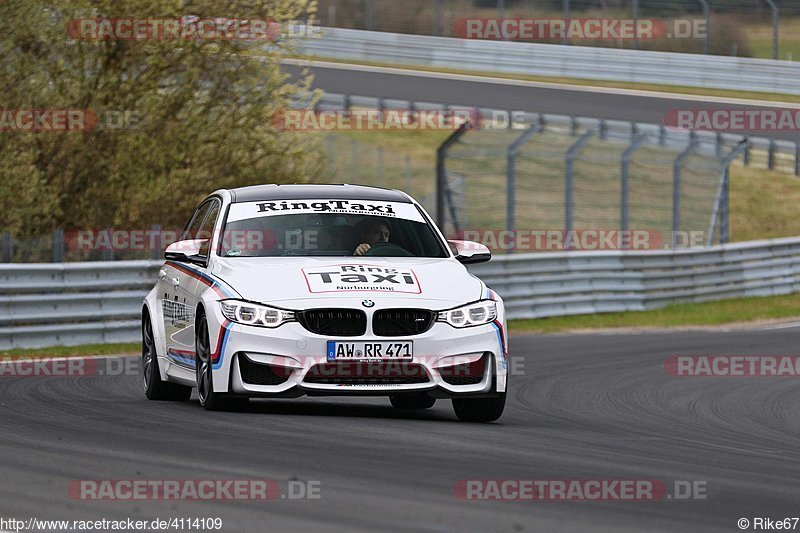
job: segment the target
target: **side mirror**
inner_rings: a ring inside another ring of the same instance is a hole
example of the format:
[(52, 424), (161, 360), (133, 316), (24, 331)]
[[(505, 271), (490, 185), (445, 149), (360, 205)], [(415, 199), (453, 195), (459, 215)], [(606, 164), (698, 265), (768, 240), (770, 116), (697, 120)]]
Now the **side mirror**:
[(471, 241), (449, 240), (448, 242), (457, 260), (463, 264), (472, 264), (485, 262), (491, 260), (491, 252), (485, 245)]
[(200, 251), (203, 246), (208, 244), (209, 239), (194, 239), (192, 240), (184, 240), (173, 243), (168, 246), (164, 253), (165, 259), (180, 262), (202, 265), (206, 265), (206, 258), (200, 255)]

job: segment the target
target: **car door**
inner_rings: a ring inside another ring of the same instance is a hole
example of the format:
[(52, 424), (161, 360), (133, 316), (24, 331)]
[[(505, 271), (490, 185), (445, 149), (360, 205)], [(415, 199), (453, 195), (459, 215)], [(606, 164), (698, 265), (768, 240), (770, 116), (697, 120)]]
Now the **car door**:
[[(169, 261), (159, 271), (159, 299), (161, 300), (167, 355), (171, 362), (189, 368), (194, 368), (194, 296), (198, 281), (196, 273), (199, 267), (195, 265)], [(196, 210), (181, 237), (182, 240), (197, 238), (203, 223), (212, 206), (212, 202), (206, 201)]]
[[(220, 214), (221, 202), (217, 199), (210, 200), (210, 207), (206, 214), (203, 222), (195, 238), (200, 239), (207, 239), (207, 242), (201, 247), (198, 255), (206, 260), (206, 266), (200, 266), (196, 265), (197, 271), (203, 274), (210, 274), (210, 266), (208, 262), (210, 251), (216, 242), (214, 229)], [(208, 284), (195, 280), (191, 293), (186, 295), (186, 305), (190, 306), (192, 325), (194, 324), (195, 312), (201, 296), (204, 291), (208, 289)], [(194, 347), (194, 330), (192, 327), (192, 344)]]

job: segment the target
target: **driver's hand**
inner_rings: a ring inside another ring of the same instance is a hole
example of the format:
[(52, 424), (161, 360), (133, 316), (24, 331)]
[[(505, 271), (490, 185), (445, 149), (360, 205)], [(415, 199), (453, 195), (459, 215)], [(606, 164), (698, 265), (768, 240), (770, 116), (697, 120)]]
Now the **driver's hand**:
[(371, 247), (370, 245), (366, 243), (362, 243), (355, 249), (354, 254), (356, 256), (361, 256), (365, 254)]

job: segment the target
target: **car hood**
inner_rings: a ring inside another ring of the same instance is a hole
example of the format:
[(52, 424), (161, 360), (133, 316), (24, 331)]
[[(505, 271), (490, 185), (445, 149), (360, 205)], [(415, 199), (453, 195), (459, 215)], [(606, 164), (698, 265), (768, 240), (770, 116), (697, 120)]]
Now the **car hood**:
[(444, 307), (481, 299), (483, 283), (470, 274), (464, 266), (454, 259), (376, 257), (362, 258), (336, 257), (276, 257), (254, 258), (237, 257), (233, 258), (215, 258), (211, 272), (236, 290), (244, 299), (266, 303), (276, 303), (303, 300), (325, 301), (346, 298), (372, 299), (376, 301), (401, 300), (406, 305), (416, 300), (437, 301)]

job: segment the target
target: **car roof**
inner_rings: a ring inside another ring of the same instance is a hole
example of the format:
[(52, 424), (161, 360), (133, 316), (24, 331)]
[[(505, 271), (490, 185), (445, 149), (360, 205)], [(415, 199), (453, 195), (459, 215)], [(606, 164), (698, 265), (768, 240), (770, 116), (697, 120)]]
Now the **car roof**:
[(407, 203), (413, 203), (408, 195), (398, 190), (347, 184), (290, 184), (286, 185), (267, 184), (230, 189), (232, 203), (271, 200), (316, 199), (337, 199), (360, 200), (389, 201)]

